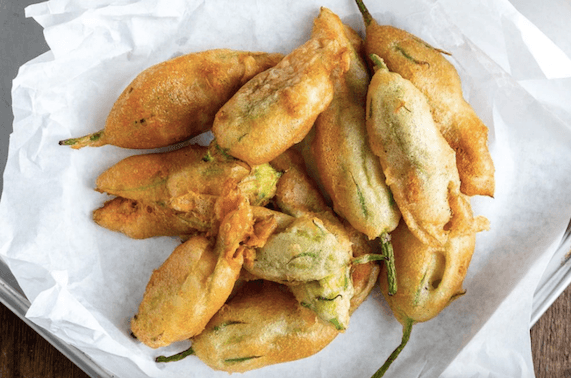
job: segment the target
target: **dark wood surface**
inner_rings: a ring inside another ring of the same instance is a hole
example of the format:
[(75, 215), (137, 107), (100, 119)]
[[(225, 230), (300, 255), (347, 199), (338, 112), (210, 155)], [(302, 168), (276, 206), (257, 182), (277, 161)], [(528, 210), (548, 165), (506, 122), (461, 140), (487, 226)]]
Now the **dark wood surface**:
[[(0, 378), (84, 378), (88, 376), (3, 305), (0, 305)], [(535, 325), (531, 330), (532, 349), (536, 378), (571, 378), (571, 287), (569, 287), (554, 303)]]
[(84, 378), (88, 376), (56, 349), (7, 308), (0, 304), (0, 378)]
[(531, 329), (531, 339), (535, 373), (537, 378), (571, 378), (571, 286), (566, 289)]

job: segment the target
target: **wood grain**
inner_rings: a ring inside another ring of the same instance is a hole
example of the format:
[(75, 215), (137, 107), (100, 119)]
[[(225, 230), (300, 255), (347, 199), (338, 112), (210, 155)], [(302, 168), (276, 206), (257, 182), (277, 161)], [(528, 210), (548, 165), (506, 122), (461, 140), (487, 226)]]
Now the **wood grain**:
[(532, 345), (532, 349), (536, 378), (571, 378), (571, 285), (563, 292), (553, 304), (536, 323), (530, 332)]
[(7, 308), (0, 304), (0, 378), (87, 378), (87, 375)]

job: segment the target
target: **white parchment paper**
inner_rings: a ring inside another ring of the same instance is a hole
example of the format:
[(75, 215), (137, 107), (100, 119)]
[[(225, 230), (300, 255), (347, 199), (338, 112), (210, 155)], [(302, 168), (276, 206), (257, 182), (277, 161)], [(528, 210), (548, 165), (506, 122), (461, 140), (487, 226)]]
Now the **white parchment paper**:
[[(137, 309), (152, 270), (159, 266), (179, 242), (173, 238), (134, 240), (99, 227), (91, 221), (91, 212), (109, 198), (93, 190), (96, 176), (124, 157), (149, 151), (131, 151), (109, 146), (76, 150), (57, 145), (59, 140), (100, 130), (113, 103), (125, 86), (144, 68), (184, 53), (214, 48), (228, 48), (287, 53), (307, 39), (320, 6), (326, 6), (339, 15), (344, 22), (363, 33), (362, 20), (352, 0), (289, 1), (100, 0), (53, 0), (28, 7), (25, 11), (42, 25), (50, 51), (22, 66), (13, 86), (14, 131), (11, 137), (0, 211), (0, 252), (32, 304), (26, 316), (84, 352), (117, 377), (227, 377), (226, 373), (212, 371), (194, 357), (169, 365), (155, 364), (153, 357), (186, 349), (185, 343), (154, 351), (129, 337), (129, 321)], [(477, 197), (472, 200), (475, 213), (489, 218), (492, 230), (478, 235), (476, 251), (465, 283), (467, 295), (455, 302), (435, 319), (415, 326), (409, 344), (385, 376), (396, 377), (460, 377), (533, 377), (529, 335), (529, 317), (534, 289), (571, 216), (571, 111), (562, 98), (571, 98), (568, 82), (571, 78), (571, 60), (562, 49), (505, 0), (463, 1), (442, 0), (370, 1), (366, 3), (376, 20), (404, 28), (452, 54), (451, 60), (462, 77), (466, 98), (490, 129), (489, 141), (496, 168), (496, 194), (494, 199)], [(243, 377), (370, 377), (399, 343), (402, 331), (377, 289), (372, 295), (354, 314), (348, 331), (335, 339), (325, 350), (310, 358), (246, 373)]]

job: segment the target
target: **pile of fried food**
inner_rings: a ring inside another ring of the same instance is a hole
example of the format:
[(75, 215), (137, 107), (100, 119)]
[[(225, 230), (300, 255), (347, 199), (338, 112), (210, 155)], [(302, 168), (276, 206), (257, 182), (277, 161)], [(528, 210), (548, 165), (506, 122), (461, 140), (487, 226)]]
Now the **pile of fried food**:
[(173, 151), (135, 155), (122, 160), (99, 176), (95, 190), (115, 196), (94, 212), (95, 223), (136, 239), (164, 236), (181, 236), (183, 241), (150, 278), (137, 314), (132, 318), (131, 331), (136, 338), (153, 349), (190, 338), (192, 345), (187, 351), (157, 361), (174, 361), (192, 353), (215, 370), (241, 372), (306, 357), (318, 352), (349, 326), (350, 317), (379, 281), (380, 288), (403, 329), (403, 341), (374, 376), (381, 377), (409, 339), (413, 324), (431, 319), (464, 292), (462, 286), (474, 249), (476, 233), (489, 227), (486, 218), (473, 216), (468, 197), (476, 195), (494, 196), (494, 169), (487, 145), (487, 129), (462, 97), (459, 75), (440, 51), (403, 30), (377, 24), (360, 0), (356, 0), (366, 26), (365, 40), (324, 7), (314, 21), (311, 39), (286, 55), (217, 49), (180, 56), (145, 70), (126, 88), (112, 108), (103, 131), (59, 142), (77, 148), (110, 144), (124, 148), (145, 149), (170, 146), (211, 130), (214, 138), (208, 147), (190, 144)]

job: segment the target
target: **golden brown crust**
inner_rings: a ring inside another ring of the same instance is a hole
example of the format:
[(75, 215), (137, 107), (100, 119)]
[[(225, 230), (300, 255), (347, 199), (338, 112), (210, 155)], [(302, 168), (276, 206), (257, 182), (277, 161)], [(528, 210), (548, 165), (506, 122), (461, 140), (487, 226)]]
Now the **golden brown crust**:
[(365, 121), (366, 96), (370, 78), (365, 62), (361, 56), (365, 42), (351, 29), (346, 26), (343, 35), (349, 48), (351, 61), (349, 70), (343, 75), (335, 76), (335, 91), (333, 100), (329, 106), (317, 119), (315, 125), (315, 133), (311, 146), (311, 150), (319, 176), (320, 181), (331, 198), (335, 211), (350, 222), (353, 226), (373, 239), (385, 232), (391, 232), (398, 224), (400, 213), (385, 182), (385, 177), (378, 159), (369, 147)]
[[(207, 278), (215, 270), (217, 258), (213, 251), (213, 246), (207, 238), (197, 236), (190, 239), (180, 246), (176, 248), (166, 261), (151, 276), (137, 314), (131, 322), (131, 330), (140, 341), (149, 346), (155, 348), (168, 345), (173, 342), (184, 340), (201, 331), (210, 317), (203, 313), (216, 312), (219, 307), (212, 310), (208, 308), (209, 304), (202, 297), (208, 295), (196, 277), (198, 273), (207, 272), (206, 277), (200, 273), (201, 278)], [(221, 306), (226, 298), (222, 298)]]
[(212, 130), (219, 145), (231, 155), (253, 165), (269, 162), (294, 144), (300, 142), (310, 130), (317, 116), (327, 107), (333, 96), (333, 85), (331, 77), (334, 71), (346, 71), (348, 62), (346, 48), (339, 43), (334, 33), (325, 28), (330, 24), (321, 23), (322, 18), (336, 18), (342, 29), (341, 20), (330, 12), (323, 10), (315, 21), (312, 38), (289, 54), (275, 66), (259, 74), (243, 86), (216, 114)]
[(368, 55), (375, 53), (383, 59), (390, 70), (399, 74), (409, 80), (427, 96), (435, 121), (448, 143), (456, 152), (458, 169), (461, 180), (461, 191), (469, 196), (476, 195), (494, 196), (494, 166), (488, 148), (488, 130), (468, 103), (464, 100), (459, 76), (453, 65), (442, 56), (442, 51), (434, 48), (425, 42), (409, 33), (391, 26), (379, 26), (374, 20), (367, 28), (366, 50)]
[(282, 58), (282, 54), (273, 54), (216, 49), (181, 56), (155, 65), (140, 73), (125, 89), (114, 104), (107, 118), (104, 131), (96, 145), (112, 144), (120, 147), (141, 149), (167, 146), (189, 139), (210, 129), (216, 112), (244, 83), (256, 74), (274, 65)]
[(96, 181), (96, 190), (102, 192), (130, 199), (167, 204), (173, 199), (191, 192), (207, 195), (221, 195), (226, 181), (238, 182), (250, 173), (250, 169), (246, 164), (233, 160), (204, 160), (209, 148), (196, 145), (189, 145), (178, 150), (161, 153), (154, 153), (130, 156), (118, 162), (99, 176)]
[(110, 230), (120, 232), (134, 239), (143, 239), (158, 236), (188, 236), (198, 232), (208, 232), (213, 226), (212, 220), (193, 216), (188, 216), (184, 213), (177, 212), (170, 208), (154, 204), (149, 204), (138, 201), (118, 197), (108, 201), (100, 208), (93, 212), (93, 219), (97, 224)]
[(264, 246), (257, 248), (251, 258), (245, 258), (244, 268), (260, 278), (285, 284), (300, 283), (322, 279), (335, 273), (344, 266), (348, 266), (351, 256), (350, 242), (330, 232), (319, 218), (307, 215), (295, 218), (285, 229), (273, 233), (267, 240)]
[(394, 73), (390, 72), (385, 68), (379, 68), (374, 76), (369, 87), (367, 102), (367, 129), (372, 150), (378, 156), (389, 186), (402, 215), (410, 230), (425, 243), (443, 244), (446, 240), (447, 234), (445, 227), (451, 216), (449, 198), (460, 194), (460, 185), (454, 152), (442, 136), (432, 118), (426, 98), (411, 82)]
[[(352, 313), (365, 301), (375, 285), (380, 271), (380, 265), (374, 262), (368, 262), (370, 263), (353, 265), (351, 272), (351, 277), (353, 282), (354, 292), (351, 302), (350, 312)], [(366, 235), (358, 231), (347, 222), (343, 222), (352, 245), (352, 253), (354, 258), (366, 255), (372, 253), (372, 246)]]
[(155, 348), (168, 345), (174, 342), (187, 339), (201, 332), (210, 319), (220, 308), (229, 297), (240, 274), (243, 261), (243, 244), (252, 232), (253, 217), (251, 209), (245, 198), (237, 197), (233, 199), (229, 198), (227, 206), (228, 212), (223, 216), (215, 245), (211, 244), (210, 240), (201, 236), (193, 237), (175, 249), (169, 258), (151, 276), (137, 314), (131, 322), (131, 328), (135, 336), (146, 345)]
[(198, 357), (213, 369), (231, 372), (243, 372), (269, 365), (301, 359), (315, 354), (331, 342), (338, 333), (334, 327), (319, 320), (313, 311), (299, 305), (296, 300), (286, 287), (267, 281), (253, 281), (245, 284), (238, 294), (217, 313), (208, 324), (204, 332), (192, 339), (192, 348)]
[[(332, 325), (320, 320), (312, 310), (302, 307), (286, 287), (272, 282), (260, 280), (243, 284), (236, 295), (213, 317), (206, 327), (205, 331), (192, 339), (192, 347), (197, 356), (213, 369), (231, 372), (243, 372), (274, 364), (292, 361), (311, 356), (326, 347), (340, 333)], [(351, 276), (355, 290), (350, 311), (352, 314), (366, 298), (375, 284), (380, 268), (376, 263), (367, 263), (353, 267)], [(370, 253), (371, 249), (367, 237), (349, 226), (355, 257)], [(251, 280), (255, 278), (247, 275), (245, 280)]]
[(444, 246), (438, 247), (424, 244), (413, 235), (403, 221), (391, 235), (394, 252), (398, 290), (395, 295), (389, 297), (385, 268), (383, 267), (380, 276), (380, 283), (381, 289), (396, 318), (404, 325), (407, 319), (411, 319), (417, 322), (423, 322), (431, 319), (436, 316), (449, 304), (464, 293), (462, 285), (468, 269), (475, 246), (476, 233), (488, 228), (487, 219), (479, 217), (474, 218), (468, 200), (463, 194), (452, 199), (451, 203), (454, 215), (448, 226), (450, 230), (448, 240)]
[(293, 149), (289, 149), (271, 161), (270, 164), (278, 171), (283, 172), (278, 182), (274, 201), (279, 208), (284, 212), (293, 216), (298, 216), (308, 213), (320, 213), (330, 211), (315, 182), (306, 172), (304, 161), (300, 153)]

